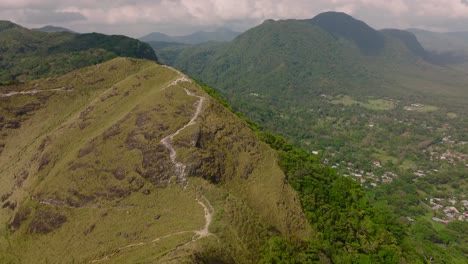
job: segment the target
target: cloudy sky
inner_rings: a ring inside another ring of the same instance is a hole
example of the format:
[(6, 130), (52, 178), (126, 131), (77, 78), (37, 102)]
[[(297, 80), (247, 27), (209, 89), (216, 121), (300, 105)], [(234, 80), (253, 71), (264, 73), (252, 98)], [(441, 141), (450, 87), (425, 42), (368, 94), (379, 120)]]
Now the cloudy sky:
[(403, 29), (413, 27), (428, 29), (438, 31), (468, 31), (468, 0), (59, 0), (0, 0), (0, 20), (9, 20), (27, 27), (39, 27), (45, 25), (52, 25), (63, 26), (79, 32), (100, 32), (110, 34), (122, 34), (134, 37), (140, 37), (150, 32), (157, 31), (173, 35), (187, 34), (197, 30), (212, 30), (219, 27), (227, 27), (235, 30), (242, 31), (259, 24), (266, 19), (310, 18), (321, 12), (333, 10), (346, 12), (378, 29), (390, 27)]

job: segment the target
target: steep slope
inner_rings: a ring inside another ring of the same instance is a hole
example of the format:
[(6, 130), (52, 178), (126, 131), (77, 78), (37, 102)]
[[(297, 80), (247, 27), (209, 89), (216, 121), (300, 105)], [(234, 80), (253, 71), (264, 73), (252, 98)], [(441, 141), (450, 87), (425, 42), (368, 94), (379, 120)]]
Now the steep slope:
[(83, 67), (106, 61), (117, 56), (123, 56), (156, 60), (154, 52), (148, 44), (123, 36), (109, 36), (97, 33), (83, 34), (74, 34), (67, 32), (54, 32), (48, 33), (30, 30), (10, 22), (6, 21), (0, 21), (0, 44), (1, 48), (0, 71), (0, 83), (4, 83), (27, 80), (35, 78), (61, 74)]
[(188, 35), (176, 36), (171, 36), (158, 32), (153, 32), (138, 39), (142, 41), (147, 42), (155, 42), (159, 41), (168, 42), (172, 42), (186, 44), (197, 44), (212, 41), (216, 41), (221, 42), (230, 41), (240, 34), (239, 32), (236, 32), (226, 28), (220, 28), (212, 32), (200, 31)]
[(0, 263), (38, 263), (75, 262), (82, 263), (165, 262), (170, 263), (193, 262), (225, 262), (250, 263), (260, 258), (263, 246), (271, 236), (282, 236), (298, 240), (310, 237), (310, 228), (303, 215), (297, 195), (285, 181), (285, 175), (279, 167), (277, 153), (260, 141), (246, 124), (206, 94), (199, 86), (177, 71), (148, 61), (119, 58), (105, 63), (75, 71), (60, 77), (38, 80), (19, 86), (4, 87), (0, 97), (1, 114), (0, 193), (2, 200), (0, 221), (4, 227), (0, 231)]

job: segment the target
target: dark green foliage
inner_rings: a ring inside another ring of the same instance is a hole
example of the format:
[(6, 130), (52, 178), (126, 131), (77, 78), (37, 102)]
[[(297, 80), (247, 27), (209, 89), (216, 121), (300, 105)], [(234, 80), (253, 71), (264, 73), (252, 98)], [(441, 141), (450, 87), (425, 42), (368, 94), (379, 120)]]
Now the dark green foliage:
[(212, 88), (205, 85), (200, 82), (201, 81), (195, 80), (196, 83), (209, 95), (216, 100), (226, 108), (232, 112), (233, 110), (229, 103), (220, 95)]
[[(261, 104), (277, 104), (276, 100), (281, 99), (283, 105), (293, 102), (303, 104), (310, 97), (326, 93), (333, 87), (337, 93), (353, 89), (365, 89), (364, 82), (371, 80), (376, 73), (363, 67), (360, 63), (360, 58), (353, 53), (353, 49), (343, 48), (332, 35), (318, 27), (301, 21), (289, 20), (287, 21), (268, 21), (259, 26), (248, 31), (238, 37), (230, 43), (223, 44), (211, 43), (186, 47), (172, 47), (158, 51), (158, 55), (163, 62), (177, 67), (208, 84), (221, 89), (231, 97), (239, 100), (252, 97), (252, 93), (260, 94), (262, 100)], [(301, 97), (296, 93), (301, 90)], [(377, 87), (379, 82), (374, 82)]]
[(283, 264), (316, 263), (322, 263), (319, 257), (319, 253), (313, 245), (306, 242), (300, 242), (292, 243), (284, 238), (280, 237), (272, 237), (267, 243), (264, 248), (263, 257), (259, 263), (266, 264), (274, 263), (277, 264)]
[(133, 57), (151, 60), (157, 60), (153, 50), (148, 44), (139, 41), (125, 36), (117, 35), (112, 35), (110, 36), (98, 33), (89, 33), (87, 34), (78, 34), (73, 38), (59, 46), (51, 49), (52, 52), (60, 52), (77, 51), (86, 50), (90, 47), (106, 50), (122, 57)]
[[(257, 133), (258, 137), (278, 151), (280, 158), (280, 165), (287, 175), (289, 184), (298, 191), (303, 209), (307, 218), (317, 235), (308, 241), (291, 241), (281, 237), (272, 237), (265, 246), (261, 263), (400, 263), (405, 261), (411, 263), (425, 263), (429, 259), (426, 255), (433, 256), (438, 259), (445, 258), (451, 261), (458, 259), (442, 253), (441, 249), (432, 247), (431, 243), (439, 243), (443, 241), (461, 249), (463, 244), (458, 244), (464, 233), (455, 231), (462, 228), (459, 223), (450, 224), (454, 227), (439, 234), (425, 221), (419, 222), (409, 228), (399, 216), (420, 213), (419, 202), (415, 186), (410, 185), (411, 177), (402, 177), (396, 180), (393, 184), (383, 185), (370, 194), (387, 198), (376, 202), (374, 196), (369, 196), (359, 184), (353, 180), (337, 175), (336, 171), (320, 163), (319, 158), (293, 146), (284, 138), (265, 131), (253, 122), (240, 115)], [(229, 104), (214, 90), (202, 84), (205, 90), (229, 109)], [(417, 251), (421, 242), (425, 240), (423, 254)]]
[[(385, 205), (371, 205), (366, 193), (358, 183), (348, 178), (338, 176), (334, 170), (321, 164), (318, 158), (288, 143), (286, 139), (268, 132), (261, 132), (258, 126), (251, 122), (251, 126), (261, 140), (268, 144), (280, 154), (280, 165), (287, 175), (289, 183), (297, 190), (307, 219), (318, 235), (308, 242), (292, 242), (280, 237), (273, 237), (265, 246), (262, 263), (319, 263), (323, 260), (330, 260), (336, 263), (399, 263), (404, 257), (400, 245), (406, 236), (405, 228), (388, 209)], [(205, 91), (228, 108), (231, 109), (228, 103), (211, 88), (201, 85)], [(414, 256), (413, 249), (409, 249), (406, 255)]]
[[(309, 155), (306, 151), (300, 150), (287, 143), (283, 138), (275, 136), (269, 133), (262, 133), (259, 137), (280, 153), (280, 165), (286, 173), (290, 184), (298, 191), (304, 211), (309, 222), (317, 232), (317, 239), (299, 252), (311, 251), (315, 248), (314, 258), (319, 258), (319, 253), (336, 263), (400, 263), (403, 258), (403, 253), (400, 244), (406, 235), (403, 226), (396, 221), (396, 216), (391, 213), (384, 207), (375, 207), (371, 205), (365, 192), (358, 183), (348, 178), (338, 176), (334, 170), (320, 164), (315, 156)], [(272, 240), (266, 253), (266, 259), (280, 263), (311, 263), (298, 261), (282, 262), (284, 258), (296, 259), (299, 255), (297, 246), (281, 240)]]
[[(298, 191), (303, 209), (309, 222), (318, 234), (308, 242), (300, 241), (290, 241), (282, 237), (272, 237), (265, 246), (261, 263), (321, 263), (325, 262), (342, 263), (399, 263), (403, 260), (417, 260), (420, 256), (415, 252), (413, 247), (401, 247), (407, 237), (407, 229), (397, 220), (397, 216), (391, 212), (389, 207), (384, 204), (371, 204), (366, 194), (360, 185), (351, 179), (340, 176), (331, 168), (320, 164), (319, 159), (296, 147), (287, 142), (283, 137), (267, 132), (261, 132), (258, 125), (251, 121), (247, 122), (257, 134), (260, 139), (279, 152), (280, 158), (280, 165), (287, 175), (289, 183)], [(201, 86), (214, 98), (223, 103), (227, 108), (231, 109), (228, 103), (211, 88), (203, 85)]]
[(123, 56), (156, 60), (156, 56), (150, 46), (137, 40), (122, 36), (109, 36), (97, 33), (83, 34), (75, 34), (67, 32), (54, 32), (48, 33), (30, 30), (19, 26), (7, 21), (0, 21), (0, 83), (4, 84), (10, 84), (16, 81), (23, 81), (31, 79), (63, 74), (72, 70), (99, 63), (109, 60), (118, 56)]

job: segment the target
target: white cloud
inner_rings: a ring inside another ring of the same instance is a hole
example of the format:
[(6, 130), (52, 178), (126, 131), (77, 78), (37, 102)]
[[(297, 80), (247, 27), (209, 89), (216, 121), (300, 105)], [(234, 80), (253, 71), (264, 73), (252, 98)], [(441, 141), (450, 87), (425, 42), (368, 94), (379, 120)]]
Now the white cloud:
[[(37, 26), (42, 24), (57, 23), (63, 20), (62, 26), (66, 26), (83, 31), (94, 30), (109, 33), (120, 33), (135, 36), (139, 36), (152, 31), (165, 31), (171, 33), (186, 33), (191, 30), (224, 26), (233, 27), (237, 29), (245, 29), (260, 23), (266, 19), (310, 18), (321, 12), (329, 10), (342, 11), (350, 14), (377, 28), (388, 27), (414, 27), (437, 28), (449, 30), (467, 30), (460, 21), (468, 20), (468, 5), (466, 0), (314, 0), (99, 0), (0, 0), (0, 18), (11, 20), (27, 26)], [(66, 21), (63, 16), (64, 12), (69, 12), (77, 18)], [(39, 14), (37, 19), (31, 19), (27, 14)], [(53, 14), (48, 16), (44, 14)]]

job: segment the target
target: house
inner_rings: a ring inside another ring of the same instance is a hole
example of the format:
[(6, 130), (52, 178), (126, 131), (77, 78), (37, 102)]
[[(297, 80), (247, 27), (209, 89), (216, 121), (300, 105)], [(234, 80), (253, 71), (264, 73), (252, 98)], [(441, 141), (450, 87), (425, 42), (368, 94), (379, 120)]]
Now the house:
[(432, 220), (438, 222), (445, 224), (447, 224), (450, 222), (447, 220), (441, 219), (436, 217), (432, 217)]

